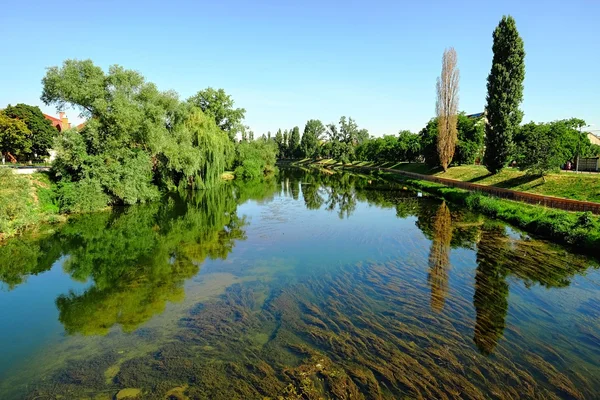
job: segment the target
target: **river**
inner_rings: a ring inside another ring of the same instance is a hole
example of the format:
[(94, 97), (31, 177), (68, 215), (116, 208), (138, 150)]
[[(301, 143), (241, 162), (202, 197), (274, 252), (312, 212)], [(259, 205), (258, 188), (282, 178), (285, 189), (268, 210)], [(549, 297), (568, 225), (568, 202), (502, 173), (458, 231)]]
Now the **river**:
[(7, 241), (0, 249), (0, 399), (110, 399), (127, 394), (145, 399), (281, 399), (507, 398), (600, 398), (600, 275), (598, 261), (532, 237), (502, 223), (376, 178), (349, 174), (283, 169), (278, 175), (260, 182), (229, 183), (213, 190), (169, 195), (160, 202), (73, 217), (66, 223)]

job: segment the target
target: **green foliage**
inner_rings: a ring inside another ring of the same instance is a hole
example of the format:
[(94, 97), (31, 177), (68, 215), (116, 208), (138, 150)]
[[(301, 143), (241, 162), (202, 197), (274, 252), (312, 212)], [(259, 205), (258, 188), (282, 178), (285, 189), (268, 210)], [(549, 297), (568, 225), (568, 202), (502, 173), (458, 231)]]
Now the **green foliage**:
[[(232, 99), (221, 91), (208, 90), (201, 92), (185, 104), (180, 102), (175, 92), (160, 92), (154, 84), (147, 82), (139, 73), (112, 65), (107, 74), (90, 61), (66, 60), (62, 67), (50, 67), (43, 81), (44, 86), (42, 98), (47, 104), (54, 104), (61, 108), (75, 106), (89, 121), (81, 132), (70, 130), (62, 133), (57, 141), (57, 158), (53, 167), (56, 178), (60, 181), (59, 203), (69, 210), (85, 210), (105, 199), (107, 204), (132, 204), (156, 199), (160, 188), (171, 189), (188, 187), (204, 189), (217, 184), (223, 171), (233, 163), (233, 145), (215, 121), (231, 131), (235, 121), (233, 115), (243, 116), (243, 110), (231, 110)], [(83, 195), (83, 188), (91, 188), (92, 198), (81, 197), (82, 205), (76, 205), (76, 196)], [(205, 107), (210, 116), (204, 114), (200, 107)], [(198, 107), (193, 105), (196, 100)]]
[(419, 136), (407, 130), (403, 130), (399, 132), (397, 148), (398, 147), (397, 151), (398, 159), (393, 161), (401, 160), (402, 161), (415, 162), (419, 160), (420, 156), (420, 140)]
[(570, 119), (538, 124), (531, 122), (521, 127), (515, 136), (516, 156), (521, 169), (537, 175), (544, 176), (550, 171), (558, 169), (568, 161), (575, 161), (578, 155), (584, 156), (593, 155), (593, 148), (588, 137), (584, 132), (580, 132), (578, 128), (586, 124), (583, 120), (572, 118)]
[(98, 210), (106, 207), (110, 200), (109, 196), (105, 193), (102, 186), (98, 180), (87, 178), (74, 182), (60, 182), (57, 191), (57, 198), (59, 206), (61, 212), (68, 213), (88, 212)]
[(49, 219), (57, 213), (55, 190), (46, 175), (39, 173), (31, 175), (20, 175), (14, 174), (11, 168), (0, 168), (0, 239), (19, 234), (26, 229)]
[(420, 138), (420, 142), (421, 154), (425, 162), (429, 167), (433, 168), (439, 166), (439, 158), (437, 150), (438, 123), (437, 118), (432, 118), (427, 124), (419, 133)]
[(2, 111), (0, 111), (0, 154), (4, 155), (4, 154), (9, 152), (14, 156), (20, 156), (30, 153), (31, 149), (31, 142), (30, 138), (31, 132), (25, 123), (21, 120), (9, 117)]
[(236, 176), (246, 179), (256, 179), (274, 171), (277, 157), (277, 144), (273, 141), (259, 139), (255, 141), (242, 141), (236, 145), (236, 154), (234, 166)]
[(465, 113), (460, 113), (458, 116), (457, 126), (458, 132), (458, 141), (453, 162), (459, 165), (468, 164), (474, 164), (477, 158), (481, 158), (484, 147), (484, 125), (481, 118), (470, 118), (465, 115)]
[(11, 235), (22, 227), (28, 225), (33, 213), (33, 202), (30, 193), (30, 185), (26, 177), (13, 174), (12, 169), (4, 168), (0, 168), (0, 236)]
[(319, 151), (319, 143), (325, 131), (325, 127), (320, 120), (311, 120), (306, 123), (302, 137), (300, 146), (301, 150), (301, 156), (308, 158), (317, 158)]
[(206, 114), (214, 119), (216, 124), (222, 131), (226, 132), (231, 141), (234, 141), (236, 134), (240, 131), (246, 110), (242, 108), (234, 108), (234, 102), (230, 95), (227, 95), (223, 89), (216, 90), (210, 87), (201, 91), (188, 99), (189, 103), (201, 109)]
[(513, 148), (513, 137), (521, 122), (523, 114), (519, 107), (523, 97), (523, 82), (525, 75), (525, 54), (523, 42), (517, 30), (515, 20), (510, 16), (503, 16), (493, 35), (493, 58), (491, 71), (488, 77), (487, 88), (487, 100), (486, 149), (484, 159), (484, 164), (491, 173), (498, 173), (510, 160)]
[(290, 131), (287, 151), (288, 157), (293, 158), (299, 158), (302, 151), (300, 145), (300, 134), (299, 127), (296, 126)]
[(48, 155), (48, 150), (52, 147), (54, 138), (57, 134), (57, 130), (48, 119), (46, 119), (38, 106), (32, 106), (20, 103), (14, 106), (9, 105), (2, 111), (8, 116), (23, 121), (31, 132), (30, 138), (31, 142), (31, 153), (36, 154), (38, 157)]
[(401, 156), (399, 153), (399, 141), (397, 137), (391, 135), (387, 135), (382, 137), (373, 138), (364, 142), (356, 148), (356, 158), (362, 160), (379, 162), (388, 161), (399, 161)]
[(565, 159), (565, 154), (566, 148), (561, 147), (562, 138), (564, 133), (565, 124), (538, 124), (531, 122), (521, 127), (518, 134), (519, 138), (517, 150), (517, 155), (518, 164), (520, 169), (534, 175), (544, 176), (550, 171), (559, 169), (567, 159)]
[(322, 150), (323, 155), (345, 163), (355, 160), (355, 148), (369, 139), (369, 132), (365, 129), (359, 129), (356, 123), (353, 119), (342, 116), (339, 123), (339, 128), (334, 124), (327, 124), (327, 138), (328, 142)]
[[(480, 119), (468, 118), (463, 111), (458, 116), (457, 126), (458, 132), (458, 142), (453, 162), (460, 165), (465, 164), (473, 164), (477, 158), (483, 152), (484, 130)], [(437, 118), (433, 118), (427, 124), (419, 133), (420, 139), (420, 150), (425, 162), (431, 169), (440, 166), (437, 147), (438, 125)]]
[(284, 139), (284, 135), (282, 133), (281, 129), (278, 129), (274, 139), (278, 149), (278, 154), (279, 158), (285, 158), (286, 146)]

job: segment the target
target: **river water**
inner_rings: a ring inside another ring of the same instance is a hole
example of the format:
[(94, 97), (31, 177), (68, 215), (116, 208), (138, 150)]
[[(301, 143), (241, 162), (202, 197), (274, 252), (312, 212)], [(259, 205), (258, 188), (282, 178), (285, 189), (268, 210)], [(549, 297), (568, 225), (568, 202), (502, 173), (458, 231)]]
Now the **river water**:
[(600, 398), (600, 274), (597, 261), (531, 237), (504, 224), (376, 178), (340, 173), (295, 170), (281, 170), (277, 176), (260, 182), (231, 183), (210, 191), (172, 195), (160, 202), (71, 218), (67, 223), (8, 241), (0, 250), (0, 399), (110, 399), (128, 394), (141, 399), (293, 399), (498, 398), (583, 399)]

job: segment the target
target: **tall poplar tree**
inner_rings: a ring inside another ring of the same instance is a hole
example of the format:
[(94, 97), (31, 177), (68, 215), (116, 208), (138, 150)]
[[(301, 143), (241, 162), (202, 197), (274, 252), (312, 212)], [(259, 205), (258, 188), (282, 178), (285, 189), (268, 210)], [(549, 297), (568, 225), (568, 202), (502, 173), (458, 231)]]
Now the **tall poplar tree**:
[(523, 98), (523, 83), (525, 75), (525, 54), (523, 41), (517, 30), (515, 20), (510, 16), (504, 16), (493, 33), (493, 61), (491, 71), (488, 77), (487, 88), (488, 92), (486, 111), (487, 115), (484, 164), (491, 173), (498, 173), (510, 160), (513, 148), (513, 137), (521, 122), (524, 113), (518, 108)]
[(457, 130), (459, 90), (459, 71), (457, 67), (457, 54), (453, 47), (444, 51), (442, 62), (442, 70), (441, 75), (437, 81), (437, 93), (436, 112), (438, 119), (438, 129), (437, 148), (440, 164), (445, 172), (454, 157), (456, 146), (458, 139)]
[(296, 126), (290, 131), (289, 143), (289, 147), (290, 157), (295, 158), (296, 158), (300, 156), (299, 151), (300, 153), (300, 139), (301, 141), (299, 128), (300, 127)]

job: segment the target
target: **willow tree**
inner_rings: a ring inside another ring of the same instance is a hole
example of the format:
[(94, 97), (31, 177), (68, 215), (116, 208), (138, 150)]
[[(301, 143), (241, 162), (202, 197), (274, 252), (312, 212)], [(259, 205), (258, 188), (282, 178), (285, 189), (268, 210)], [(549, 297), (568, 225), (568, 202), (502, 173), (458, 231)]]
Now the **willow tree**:
[(205, 188), (214, 185), (228, 164), (232, 163), (233, 145), (217, 124), (214, 115), (203, 111), (189, 102), (182, 102), (174, 91), (161, 91), (137, 72), (115, 65), (110, 67), (107, 74), (90, 60), (66, 60), (62, 66), (49, 68), (43, 80), (42, 100), (59, 108), (72, 107), (80, 111), (80, 116), (88, 120), (84, 129), (63, 131), (56, 143), (57, 157), (53, 165), (56, 177), (61, 182), (59, 197), (60, 208), (75, 211), (86, 211), (108, 204), (133, 204), (158, 198), (160, 187), (170, 190), (184, 187)]
[(453, 158), (458, 138), (457, 137), (458, 104), (459, 98), (458, 94), (459, 88), (459, 70), (457, 67), (457, 54), (453, 47), (444, 51), (442, 62), (442, 71), (440, 76), (437, 81), (437, 91), (436, 112), (438, 119), (438, 127), (437, 150), (441, 166), (446, 171)]
[(487, 119), (486, 128), (484, 164), (491, 173), (498, 173), (510, 160), (513, 148), (513, 137), (521, 122), (524, 113), (518, 108), (523, 98), (523, 83), (525, 75), (525, 66), (524, 62), (525, 54), (523, 41), (517, 30), (515, 20), (509, 16), (504, 16), (493, 33), (493, 57), (492, 66), (487, 83), (487, 103), (486, 107)]

